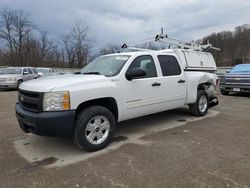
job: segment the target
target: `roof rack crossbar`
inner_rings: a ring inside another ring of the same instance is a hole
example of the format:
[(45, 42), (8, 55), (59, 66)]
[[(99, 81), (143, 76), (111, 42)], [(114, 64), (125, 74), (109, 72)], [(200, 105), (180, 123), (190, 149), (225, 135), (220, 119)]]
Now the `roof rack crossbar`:
[(218, 51), (222, 50), (219, 48), (213, 47), (212, 44), (211, 45), (208, 40), (207, 42), (208, 43), (204, 45), (193, 42), (195, 41), (189, 42), (187, 42), (171, 38), (169, 38), (167, 34), (166, 36), (163, 32), (163, 28), (161, 28), (161, 34), (157, 34), (154, 38), (151, 38), (143, 40), (129, 44), (129, 45), (124, 43), (121, 47), (122, 48), (126, 48), (134, 50), (145, 51), (156, 51), (154, 50), (140, 48), (134, 47), (137, 45), (138, 45), (149, 42), (161, 42), (167, 44), (173, 45), (177, 47), (177, 48), (188, 49), (199, 51), (207, 50), (210, 49)]

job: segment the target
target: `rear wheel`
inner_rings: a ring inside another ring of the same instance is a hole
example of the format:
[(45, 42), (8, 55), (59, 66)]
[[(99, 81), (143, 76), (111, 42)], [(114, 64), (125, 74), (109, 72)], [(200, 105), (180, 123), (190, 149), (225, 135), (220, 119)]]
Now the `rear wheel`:
[(116, 123), (115, 118), (112, 112), (110, 112), (107, 108), (100, 106), (92, 106), (85, 109), (78, 114), (76, 121), (75, 128), (73, 136), (74, 143), (81, 149), (88, 151), (96, 151), (101, 149), (107, 146), (110, 142), (115, 130)]
[(189, 105), (190, 112), (194, 115), (200, 117), (198, 116), (202, 116), (206, 115), (207, 112), (209, 107), (209, 102), (208, 97), (206, 92), (202, 90), (198, 90), (197, 94), (197, 98), (196, 103), (192, 104)]

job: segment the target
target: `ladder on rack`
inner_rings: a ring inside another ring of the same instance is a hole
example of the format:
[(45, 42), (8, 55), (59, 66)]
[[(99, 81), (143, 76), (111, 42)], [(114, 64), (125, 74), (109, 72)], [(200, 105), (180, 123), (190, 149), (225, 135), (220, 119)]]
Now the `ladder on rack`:
[(212, 50), (220, 51), (222, 49), (214, 47), (207, 40), (207, 44), (204, 45), (193, 42), (187, 42), (171, 38), (170, 38), (165, 34), (163, 32), (163, 28), (161, 28), (161, 33), (156, 35), (154, 38), (151, 38), (143, 40), (129, 44), (123, 43), (125, 44), (122, 44), (121, 48), (126, 49), (136, 50), (143, 51), (155, 51), (153, 50), (147, 49), (135, 47), (135, 46), (146, 43), (151, 42), (159, 42), (171, 45), (175, 45), (177, 48), (188, 49), (198, 51), (202, 51), (211, 49)]

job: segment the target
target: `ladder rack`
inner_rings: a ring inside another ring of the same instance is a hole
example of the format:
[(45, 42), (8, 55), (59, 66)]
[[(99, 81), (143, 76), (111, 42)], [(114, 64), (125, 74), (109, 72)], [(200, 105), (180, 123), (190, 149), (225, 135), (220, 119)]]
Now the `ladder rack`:
[(142, 51), (156, 51), (154, 50), (147, 49), (135, 47), (137, 45), (138, 45), (150, 42), (160, 42), (165, 44), (174, 45), (178, 48), (184, 49), (188, 49), (197, 51), (210, 50), (208, 49), (219, 51), (222, 49), (214, 47), (209, 42), (209, 41), (206, 42), (208, 43), (204, 45), (193, 42), (195, 41), (189, 42), (187, 42), (171, 38), (170, 38), (166, 35), (163, 32), (163, 28), (161, 28), (161, 33), (156, 35), (154, 38), (151, 38), (143, 40), (129, 44), (124, 43), (121, 47), (121, 48), (126, 49), (126, 48), (128, 49)]

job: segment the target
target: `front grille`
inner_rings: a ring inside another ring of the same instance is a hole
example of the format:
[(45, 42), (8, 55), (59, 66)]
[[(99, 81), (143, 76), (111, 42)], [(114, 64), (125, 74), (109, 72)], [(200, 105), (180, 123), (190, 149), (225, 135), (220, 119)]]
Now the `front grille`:
[(19, 90), (18, 97), (19, 104), (22, 105), (20, 106), (26, 110), (34, 112), (38, 112), (42, 111), (42, 100), (43, 94), (38, 92), (33, 92), (29, 91)]
[(228, 84), (239, 84), (250, 85), (250, 78), (242, 77), (236, 77), (232, 78), (234, 77), (228, 77), (230, 78), (225, 78), (225, 83)]
[(0, 82), (6, 82), (7, 80), (7, 78), (0, 78)]

